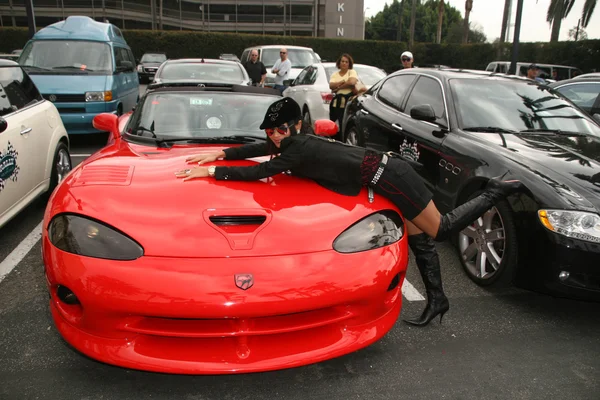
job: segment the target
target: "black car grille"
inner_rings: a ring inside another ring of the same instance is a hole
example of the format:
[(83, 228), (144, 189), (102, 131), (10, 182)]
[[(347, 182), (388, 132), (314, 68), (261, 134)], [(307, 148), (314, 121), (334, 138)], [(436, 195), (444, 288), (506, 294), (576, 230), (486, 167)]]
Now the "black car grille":
[(42, 96), (46, 99), (53, 102), (57, 103), (68, 102), (85, 102), (85, 95), (83, 94), (43, 94)]

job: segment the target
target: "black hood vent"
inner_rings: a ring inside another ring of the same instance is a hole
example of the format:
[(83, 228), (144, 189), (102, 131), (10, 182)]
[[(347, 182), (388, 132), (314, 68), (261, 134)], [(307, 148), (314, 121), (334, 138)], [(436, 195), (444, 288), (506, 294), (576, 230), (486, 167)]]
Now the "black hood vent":
[(264, 223), (266, 219), (266, 216), (256, 215), (245, 216), (241, 215), (235, 215), (233, 216), (210, 216), (209, 218), (212, 223), (218, 226), (231, 225), (260, 225)]

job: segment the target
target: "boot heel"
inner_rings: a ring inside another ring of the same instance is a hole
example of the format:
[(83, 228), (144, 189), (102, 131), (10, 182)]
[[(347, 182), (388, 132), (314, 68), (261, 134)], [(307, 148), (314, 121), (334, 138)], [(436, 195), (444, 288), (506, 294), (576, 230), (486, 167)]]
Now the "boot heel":
[(440, 314), (440, 326), (442, 323), (442, 319), (443, 317), (446, 312), (446, 311), (442, 312)]

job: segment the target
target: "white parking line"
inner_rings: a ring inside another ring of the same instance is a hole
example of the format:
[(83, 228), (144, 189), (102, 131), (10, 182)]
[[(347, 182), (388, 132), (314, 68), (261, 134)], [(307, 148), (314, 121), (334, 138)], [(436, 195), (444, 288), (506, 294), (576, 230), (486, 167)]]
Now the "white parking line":
[(42, 231), (42, 225), (43, 221), (41, 221), (28, 235), (0, 264), (0, 282), (16, 267), (29, 252), (34, 245), (40, 240)]
[(406, 279), (405, 278), (402, 288), (402, 292), (404, 297), (409, 301), (421, 301), (425, 300), (425, 299), (415, 287)]

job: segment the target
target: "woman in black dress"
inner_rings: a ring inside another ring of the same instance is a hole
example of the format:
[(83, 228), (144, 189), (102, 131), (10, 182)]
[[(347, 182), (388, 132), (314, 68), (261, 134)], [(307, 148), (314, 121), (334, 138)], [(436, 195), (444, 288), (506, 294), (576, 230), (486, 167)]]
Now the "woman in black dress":
[(484, 193), (442, 216), (431, 199), (433, 195), (426, 187), (422, 179), (406, 161), (381, 152), (350, 145), (311, 134), (298, 134), (302, 127), (302, 113), (297, 103), (289, 98), (283, 98), (270, 106), (260, 127), (266, 131), (268, 137), (267, 144), (261, 143), (226, 149), (220, 152), (189, 157), (188, 162), (202, 164), (220, 159), (234, 160), (271, 155), (271, 160), (252, 166), (242, 167), (200, 166), (175, 172), (177, 176), (186, 180), (209, 177), (219, 180), (238, 180), (249, 181), (261, 179), (289, 171), (295, 176), (312, 179), (326, 188), (343, 195), (356, 196), (364, 186), (389, 199), (398, 207), (407, 221), (409, 247), (414, 253), (419, 270), (424, 282), (429, 302), (419, 318), (404, 321), (413, 325), (426, 326), (435, 316), (440, 315), (440, 321), (449, 308), (449, 302), (443, 291), (439, 259), (434, 241), (444, 241), (454, 232), (462, 230), (482, 215), (498, 201), (517, 191), (523, 190), (523, 185), (518, 181), (502, 181), (491, 178)]

